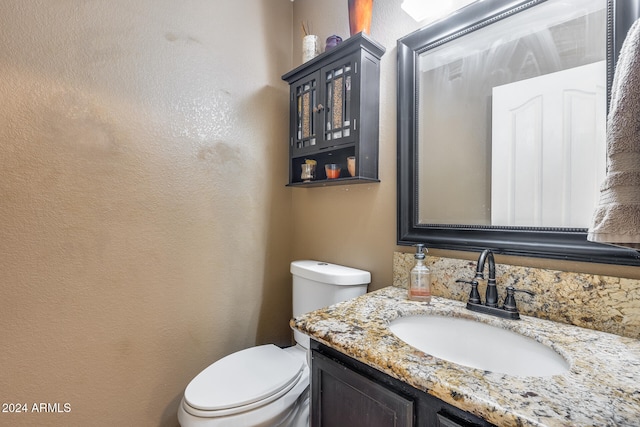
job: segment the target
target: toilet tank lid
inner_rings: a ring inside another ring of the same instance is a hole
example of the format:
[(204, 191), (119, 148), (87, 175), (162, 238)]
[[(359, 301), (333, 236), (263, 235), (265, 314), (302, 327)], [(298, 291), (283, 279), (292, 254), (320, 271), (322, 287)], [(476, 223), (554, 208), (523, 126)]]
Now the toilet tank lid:
[(300, 260), (291, 262), (290, 271), (293, 275), (320, 282), (335, 285), (357, 285), (368, 284), (372, 281), (370, 272), (340, 265), (312, 260)]

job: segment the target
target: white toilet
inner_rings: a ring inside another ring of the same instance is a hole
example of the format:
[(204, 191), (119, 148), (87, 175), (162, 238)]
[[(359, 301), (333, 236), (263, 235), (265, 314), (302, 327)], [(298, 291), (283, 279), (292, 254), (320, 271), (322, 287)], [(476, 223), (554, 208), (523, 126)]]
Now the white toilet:
[[(272, 344), (258, 346), (236, 352), (217, 361), (198, 374), (187, 386), (178, 411), (178, 419), (181, 427), (276, 427), (305, 427), (309, 425), (309, 368), (307, 362), (309, 337), (294, 330), (295, 346), (282, 349)], [(293, 261), (290, 268), (293, 278), (293, 315), (295, 316), (365, 294), (371, 279), (369, 272), (333, 264), (309, 260)]]

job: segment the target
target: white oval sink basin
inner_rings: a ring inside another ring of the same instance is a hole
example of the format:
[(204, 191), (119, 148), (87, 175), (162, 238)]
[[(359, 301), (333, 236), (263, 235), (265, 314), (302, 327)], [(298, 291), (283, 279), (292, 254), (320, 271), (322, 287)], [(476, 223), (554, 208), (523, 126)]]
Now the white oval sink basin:
[(517, 376), (534, 376), (539, 377), (557, 375), (568, 371), (569, 366), (562, 356), (549, 347), (535, 340), (505, 329), (467, 319), (432, 315), (434, 316), (414, 316), (398, 318), (390, 323), (390, 329), (399, 339), (425, 353), (457, 364), (488, 371)]

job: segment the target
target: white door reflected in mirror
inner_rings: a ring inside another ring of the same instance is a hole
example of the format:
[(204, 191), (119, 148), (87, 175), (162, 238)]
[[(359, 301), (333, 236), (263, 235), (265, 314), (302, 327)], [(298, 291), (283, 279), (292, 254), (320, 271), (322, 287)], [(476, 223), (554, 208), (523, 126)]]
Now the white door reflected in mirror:
[(604, 178), (606, 169), (606, 61), (598, 62), (508, 84), (493, 88), (492, 104), (491, 225), (584, 228), (589, 225), (601, 182)]

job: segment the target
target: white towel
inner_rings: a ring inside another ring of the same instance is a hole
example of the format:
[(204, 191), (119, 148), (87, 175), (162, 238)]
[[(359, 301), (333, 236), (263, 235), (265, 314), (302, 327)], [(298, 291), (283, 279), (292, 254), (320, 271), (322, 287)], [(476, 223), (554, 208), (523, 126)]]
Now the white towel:
[(610, 108), (607, 120), (607, 175), (601, 187), (600, 199), (593, 216), (592, 227), (589, 229), (587, 239), (591, 241), (611, 244), (640, 250), (640, 19), (633, 24), (623, 44), (616, 67), (612, 87)]

